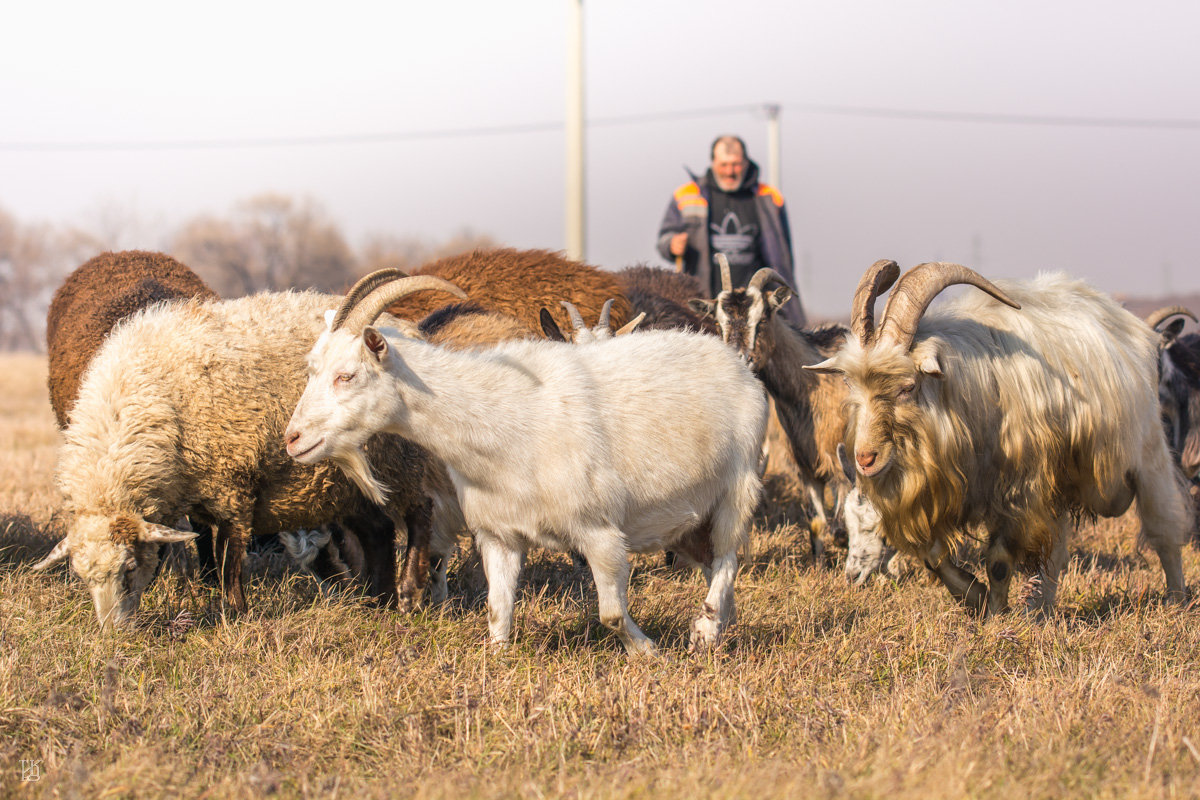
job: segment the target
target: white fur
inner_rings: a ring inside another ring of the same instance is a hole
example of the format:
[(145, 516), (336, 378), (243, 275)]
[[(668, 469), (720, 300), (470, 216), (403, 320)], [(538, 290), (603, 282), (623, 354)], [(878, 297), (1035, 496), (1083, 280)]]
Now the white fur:
[(584, 347), (541, 341), (508, 342), (485, 351), (455, 352), (390, 334), (380, 355), (367, 348), (375, 329), (361, 332), (339, 331), (323, 333), (309, 357), (310, 378), (288, 428), (289, 452), (307, 463), (354, 450), (376, 431), (396, 432), (425, 447), (446, 465), (465, 521), (477, 538), (489, 584), (489, 631), (496, 644), (509, 641), (516, 581), (524, 552), (535, 545), (577, 551), (586, 556), (597, 584), (602, 622), (617, 631), (630, 652), (654, 652), (654, 645), (629, 618), (625, 595), (629, 569), (627, 554), (668, 548), (711, 519), (713, 559), (703, 566), (711, 586), (700, 618), (693, 627), (693, 646), (713, 646), (732, 617), (736, 550), (745, 540), (760, 490), (756, 466), (767, 414), (763, 389), (739, 358), (715, 338), (665, 330), (599, 341)]

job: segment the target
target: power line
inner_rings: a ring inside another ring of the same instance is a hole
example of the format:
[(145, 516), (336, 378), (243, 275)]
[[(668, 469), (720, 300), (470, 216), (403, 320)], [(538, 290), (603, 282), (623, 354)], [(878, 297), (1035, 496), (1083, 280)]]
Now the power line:
[[(201, 150), (369, 144), (540, 133), (564, 130), (564, 123), (547, 121), (520, 124), (368, 133), (252, 138), (151, 140), (142, 141), (0, 142), (0, 152), (48, 152)], [(786, 103), (781, 106), (792, 113), (984, 124), (1159, 130), (1200, 130), (1200, 119), (1174, 118), (1126, 118), (957, 112), (797, 103)], [(765, 104), (740, 104), (726, 106), (592, 118), (586, 123), (590, 127), (603, 127), (763, 112)]]

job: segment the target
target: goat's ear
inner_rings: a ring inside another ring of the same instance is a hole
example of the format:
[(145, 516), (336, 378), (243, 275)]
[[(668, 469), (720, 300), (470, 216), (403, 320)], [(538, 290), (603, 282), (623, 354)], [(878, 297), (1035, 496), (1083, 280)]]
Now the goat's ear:
[(786, 286), (781, 286), (767, 294), (767, 302), (772, 311), (779, 309), (791, 299), (792, 293), (791, 289)]
[(1182, 331), (1187, 321), (1182, 318), (1176, 318), (1162, 330), (1161, 335), (1163, 346), (1168, 345), (1176, 339)]
[(65, 536), (55, 546), (48, 555), (31, 567), (35, 571), (41, 571), (46, 569), (56, 563), (65, 559), (69, 556), (69, 545), (68, 540)]
[(363, 331), (363, 342), (366, 347), (378, 361), (382, 361), (387, 351), (388, 347), (386, 340), (373, 326), (367, 326)]
[(838, 442), (836, 450), (839, 463), (844, 474), (853, 486), (856, 484), (856, 477), (857, 473), (854, 463), (850, 458), (843, 442)]
[(539, 318), (542, 330), (548, 340), (560, 342), (567, 342), (566, 338), (552, 316), (551, 312), (543, 306), (539, 313)]
[(836, 365), (836, 357), (832, 357), (824, 361), (814, 365), (803, 365), (802, 369), (824, 374), (840, 374), (845, 371)]
[(688, 307), (702, 317), (715, 316), (716, 301), (702, 298), (693, 298), (688, 300)]
[(150, 543), (163, 544), (189, 541), (197, 538), (198, 534), (188, 531), (181, 531), (165, 526), (152, 523), (146, 523), (144, 528), (139, 535), (139, 541)]

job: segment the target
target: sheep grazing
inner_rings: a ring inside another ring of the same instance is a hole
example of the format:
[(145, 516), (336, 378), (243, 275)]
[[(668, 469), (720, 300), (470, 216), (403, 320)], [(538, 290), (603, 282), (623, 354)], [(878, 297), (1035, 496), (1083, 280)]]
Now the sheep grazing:
[[(370, 537), (375, 549), (367, 557), (367, 591), (386, 604), (397, 600), (393, 545), (395, 526), (407, 527), (410, 542), (428, 547), (430, 509), (424, 490), (428, 458), (420, 448), (396, 437), (375, 437), (336, 466), (305, 467), (288, 458), (281, 441), (287, 416), (299, 397), (305, 378), (305, 352), (324, 327), (324, 311), (342, 298), (309, 292), (256, 295), (236, 300), (153, 306), (124, 321), (107, 339), (88, 370), (63, 441), (56, 478), (72, 517), (67, 535), (36, 568), (42, 569), (69, 556), (73, 570), (88, 584), (102, 626), (128, 623), (157, 567), (157, 543), (190, 539), (194, 534), (171, 531), (158, 523), (183, 515), (217, 527), (217, 553), (226, 603), (237, 613), (246, 609), (241, 566), (249, 534), (315, 528), (337, 519), (358, 519), (379, 503), (391, 521), (391, 538)], [(408, 561), (403, 576), (404, 598), (414, 596), (422, 566)], [(370, 499), (343, 474), (372, 475)], [(457, 290), (435, 278), (418, 281), (423, 288)]]
[(180, 262), (162, 253), (143, 251), (102, 252), (75, 269), (55, 291), (48, 310), (46, 329), (48, 357), (48, 385), (51, 403), (59, 429), (65, 428), (85, 371), (92, 358), (116, 323), (135, 312), (159, 302), (192, 299), (219, 299), (197, 275)]
[(1193, 480), (1200, 471), (1200, 333), (1180, 335), (1187, 316), (1196, 322), (1196, 316), (1188, 309), (1178, 306), (1172, 306), (1157, 310), (1147, 317), (1146, 323), (1160, 334), (1160, 370), (1158, 391), (1164, 427), (1168, 442), (1185, 476)]
[[(904, 275), (890, 295), (878, 331), (874, 322), (875, 297), (900, 274), (894, 261), (879, 261), (861, 279), (852, 309), (852, 336), (837, 354), (809, 369), (844, 376), (849, 392), (846, 444), (853, 453), (861, 491), (880, 511), (890, 545), (918, 557), (967, 608), (986, 614), (1005, 611), (1014, 564), (1041, 570), (1040, 588), (1030, 596), (1030, 606), (1045, 614), (1053, 608), (1060, 572), (1068, 559), (1067, 538), (1072, 518), (1078, 515), (1120, 516), (1136, 497), (1143, 537), (1160, 556), (1170, 600), (1182, 601), (1185, 595), (1180, 549), (1191, 523), (1182, 479), (1172, 465), (1157, 409), (1157, 334), (1109, 297), (1061, 274), (1043, 275), (1033, 281), (993, 284), (965, 266), (945, 263), (921, 264)], [(988, 534), (985, 557), (988, 588), (950, 557), (970, 526), (983, 526)], [(928, 305), (944, 288), (967, 283), (986, 292), (965, 294), (927, 315)]]
[(534, 545), (581, 552), (593, 570), (602, 622), (616, 632), (629, 652), (654, 653), (654, 643), (639, 630), (627, 611), (628, 552), (672, 548), (703, 567), (710, 588), (690, 637), (693, 648), (714, 646), (734, 615), (733, 592), (738, 547), (745, 542), (761, 488), (756, 468), (767, 413), (764, 391), (737, 356), (715, 338), (673, 331), (650, 332), (571, 347), (544, 341), (510, 341), (484, 351), (452, 351), (371, 327), (379, 312), (411, 289), (402, 280), (381, 286), (322, 334), (309, 354), (310, 378), (285, 434), (289, 453), (305, 464), (344, 457), (377, 431), (396, 432), (420, 444), (446, 465), (467, 524), (475, 535), (489, 582), (489, 633), (494, 644), (509, 642), (516, 585), (524, 553)]
[[(830, 357), (841, 345), (848, 330), (840, 325), (828, 325), (809, 331), (793, 326), (780, 312), (793, 294), (781, 277), (765, 267), (754, 274), (746, 287), (733, 287), (727, 262), (720, 258), (722, 290), (715, 299), (692, 299), (691, 308), (716, 322), (725, 341), (745, 358), (754, 372), (761, 379), (775, 402), (776, 413), (789, 441), (801, 482), (807, 491), (814, 515), (810, 524), (810, 543), (815, 561), (822, 562), (825, 549), (822, 535), (837, 519), (837, 509), (842, 508), (849, 486), (839, 465), (836, 448), (841, 441), (845, 425), (846, 387), (839, 378), (806, 372), (802, 367)], [(826, 487), (832, 487), (833, 503), (826, 507)], [(770, 283), (779, 283), (778, 288), (767, 290)]]
[[(589, 318), (598, 316), (605, 299), (617, 298), (612, 310), (612, 323), (620, 327), (630, 319), (630, 309), (615, 274), (581, 262), (568, 259), (560, 254), (542, 250), (490, 249), (475, 251), (438, 260), (419, 267), (411, 274), (439, 277), (461, 288), (475, 305), (519, 319), (534, 337), (540, 333), (540, 308), (552, 308), (560, 325), (565, 327), (569, 321), (557, 304), (562, 298), (572, 302)], [(401, 298), (388, 311), (395, 316), (407, 320), (423, 319), (445, 304), (444, 299), (429, 294)]]

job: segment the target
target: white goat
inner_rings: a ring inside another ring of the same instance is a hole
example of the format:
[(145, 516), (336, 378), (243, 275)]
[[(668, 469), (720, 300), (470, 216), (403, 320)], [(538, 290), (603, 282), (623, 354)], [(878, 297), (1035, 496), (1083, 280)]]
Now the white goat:
[(737, 355), (713, 337), (665, 331), (615, 338), (581, 347), (541, 341), (508, 342), (484, 351), (454, 352), (370, 327), (379, 312), (408, 290), (401, 280), (379, 287), (318, 339), (309, 357), (309, 380), (285, 434), (289, 453), (304, 464), (352, 452), (377, 431), (397, 432), (425, 447), (446, 465), (467, 524), (475, 535), (489, 582), (489, 633), (494, 644), (506, 643), (510, 637), (516, 586), (524, 554), (533, 545), (580, 552), (588, 559), (597, 589), (601, 621), (616, 632), (629, 652), (653, 654), (655, 645), (636, 625), (627, 611), (628, 552), (670, 548), (702, 566), (710, 588), (690, 636), (693, 649), (714, 646), (734, 615), (733, 589), (739, 548), (744, 542), (761, 491), (756, 465), (766, 419), (765, 392)]
[[(1053, 607), (1059, 573), (1068, 558), (1066, 539), (1073, 514), (1121, 515), (1136, 497), (1144, 537), (1160, 556), (1170, 599), (1181, 601), (1185, 593), (1180, 550), (1191, 522), (1181, 479), (1173, 468), (1160, 422), (1157, 398), (1157, 334), (1109, 297), (1063, 275), (1044, 275), (1031, 282), (994, 285), (973, 271), (956, 264), (922, 264), (905, 274), (890, 295), (878, 333), (874, 327), (874, 304), (879, 287), (891, 284), (899, 270), (894, 261), (879, 261), (859, 281), (847, 346), (812, 369), (844, 374), (849, 390), (848, 446), (854, 454), (860, 489), (880, 512), (890, 545), (921, 558), (957, 598), (982, 613), (1004, 611), (1015, 562), (1042, 570), (1041, 592), (1029, 599), (1043, 614)], [(986, 525), (988, 590), (950, 558), (968, 525)], [(958, 283), (973, 284), (997, 300), (970, 293), (927, 315), (924, 310), (941, 290)]]

